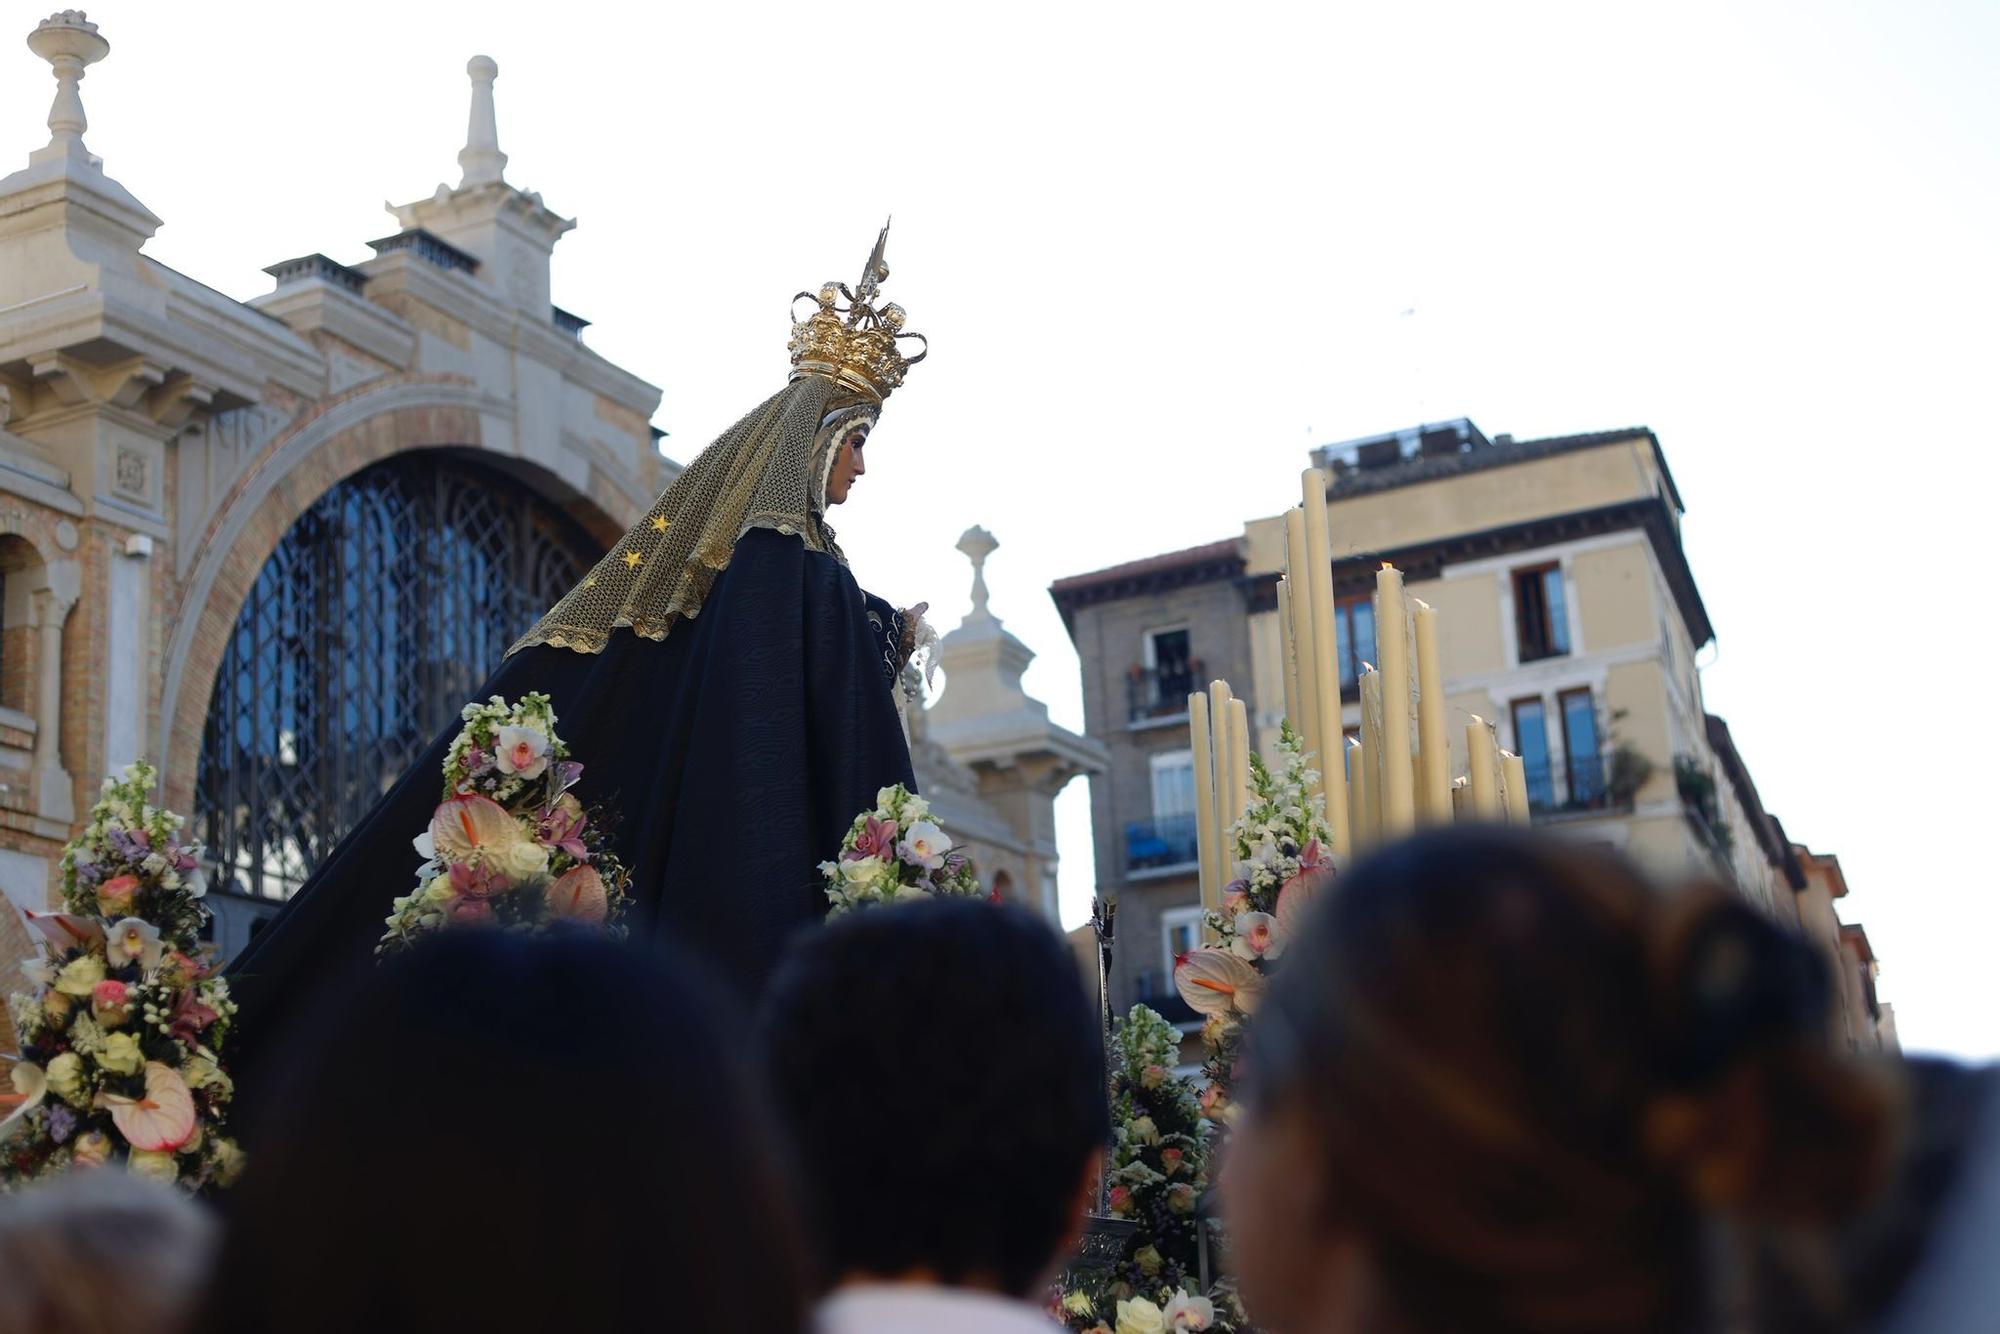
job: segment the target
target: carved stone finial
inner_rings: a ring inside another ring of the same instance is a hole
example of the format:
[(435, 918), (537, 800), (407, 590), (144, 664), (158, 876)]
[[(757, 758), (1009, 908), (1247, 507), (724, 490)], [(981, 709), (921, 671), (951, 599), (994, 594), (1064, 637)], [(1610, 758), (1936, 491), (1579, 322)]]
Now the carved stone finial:
[(499, 150), (493, 86), (499, 70), (497, 64), (490, 56), (478, 55), (468, 62), (467, 71), (472, 81), (472, 93), (467, 142), (457, 157), (463, 171), (460, 189), (502, 182), (507, 156)]
[(955, 547), (972, 562), (974, 573), (971, 617), (982, 617), (990, 615), (988, 608), (989, 593), (984, 579), (983, 568), (985, 561), (999, 546), (997, 539), (983, 527), (975, 526), (963, 533)]
[(71, 156), (90, 161), (90, 156), (82, 141), (87, 122), (78, 87), (87, 67), (108, 54), (109, 44), (81, 10), (64, 10), (42, 20), (26, 39), (31, 51), (51, 64), (59, 86), (46, 121), (52, 136), (48, 146), (31, 156), (31, 160)]

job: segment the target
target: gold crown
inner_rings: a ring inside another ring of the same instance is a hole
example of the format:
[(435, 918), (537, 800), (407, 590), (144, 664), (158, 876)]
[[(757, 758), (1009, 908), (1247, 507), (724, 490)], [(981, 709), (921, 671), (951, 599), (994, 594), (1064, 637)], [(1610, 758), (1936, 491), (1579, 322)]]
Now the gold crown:
[[(883, 257), (889, 228), (885, 225), (869, 258), (861, 281), (852, 291), (843, 283), (828, 282), (815, 294), (801, 291), (793, 300), (795, 314), (789, 348), (795, 380), (807, 375), (826, 375), (878, 402), (903, 383), (907, 370), (927, 356), (927, 340), (923, 335), (903, 332), (906, 313), (898, 304), (873, 305), (881, 284), (890, 274)], [(914, 356), (905, 356), (897, 344), (908, 337), (924, 345)], [(796, 313), (799, 300), (814, 300), (812, 312), (801, 321)]]

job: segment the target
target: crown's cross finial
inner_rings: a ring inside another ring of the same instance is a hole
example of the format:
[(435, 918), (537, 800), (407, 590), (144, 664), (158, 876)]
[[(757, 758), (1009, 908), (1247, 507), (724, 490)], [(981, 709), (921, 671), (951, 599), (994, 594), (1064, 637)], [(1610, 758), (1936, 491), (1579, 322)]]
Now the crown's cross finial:
[(969, 619), (991, 616), (988, 609), (989, 593), (983, 572), (984, 561), (1000, 546), (997, 539), (981, 526), (974, 526), (963, 533), (955, 548), (967, 557), (973, 565), (972, 608)]
[(30, 50), (53, 66), (58, 88), (46, 121), (52, 136), (48, 145), (31, 156), (31, 162), (66, 156), (91, 160), (82, 138), (88, 124), (78, 87), (87, 67), (108, 54), (109, 44), (81, 10), (64, 10), (41, 21), (27, 39)]
[(468, 62), (467, 71), (473, 82), (467, 142), (457, 157), (463, 171), (460, 188), (501, 183), (508, 156), (499, 150), (493, 86), (498, 73), (497, 63), (489, 57), (480, 54)]

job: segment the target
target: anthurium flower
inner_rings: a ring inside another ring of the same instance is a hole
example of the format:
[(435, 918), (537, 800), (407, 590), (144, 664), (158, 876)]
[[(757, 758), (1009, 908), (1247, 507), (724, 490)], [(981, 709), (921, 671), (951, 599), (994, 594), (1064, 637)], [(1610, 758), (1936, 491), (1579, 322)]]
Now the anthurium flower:
[(1283, 882), (1275, 907), (1281, 935), (1288, 936), (1296, 931), (1301, 917), (1315, 896), (1331, 886), (1337, 868), (1332, 855), (1315, 837), (1299, 853), (1297, 870)]
[(30, 924), (60, 950), (87, 947), (104, 941), (104, 930), (95, 918), (63, 913), (41, 913), (30, 910), (27, 914)]
[(135, 1150), (171, 1153), (186, 1144), (196, 1132), (197, 1118), (192, 1095), (178, 1071), (162, 1062), (148, 1062), (144, 1064), (145, 1094), (137, 1098), (108, 1094), (100, 1094), (100, 1102), (109, 1109), (114, 1126)]
[(469, 863), (484, 859), (496, 859), (526, 838), (520, 823), (500, 804), (483, 795), (467, 794), (444, 801), (435, 810), (429, 830), (436, 855), (452, 863)]
[(572, 868), (556, 879), (547, 891), (547, 901), (552, 914), (565, 920), (594, 924), (603, 922), (608, 914), (609, 903), (607, 891), (599, 872), (591, 866), (583, 865)]
[(1206, 947), (1184, 954), (1176, 965), (1174, 974), (1177, 990), (1193, 1010), (1204, 1015), (1220, 1015), (1232, 1009), (1245, 1014), (1254, 1012), (1266, 980), (1251, 964), (1225, 949)]
[(148, 973), (158, 967), (165, 951), (158, 928), (138, 917), (126, 917), (112, 924), (107, 934), (106, 948), (108, 958), (117, 963), (139, 962)]
[(13, 1112), (0, 1122), (0, 1133), (43, 1102), (49, 1091), (49, 1083), (46, 1071), (41, 1066), (22, 1060), (14, 1065), (10, 1073), (10, 1080), (13, 1090), (25, 1100)]

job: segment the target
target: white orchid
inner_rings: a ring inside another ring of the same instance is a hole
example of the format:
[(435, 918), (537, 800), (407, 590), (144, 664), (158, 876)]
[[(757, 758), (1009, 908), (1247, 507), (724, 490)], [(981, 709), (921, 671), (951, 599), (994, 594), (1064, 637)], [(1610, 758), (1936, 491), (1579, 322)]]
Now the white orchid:
[(1207, 1331), (1213, 1326), (1215, 1318), (1214, 1304), (1208, 1297), (1189, 1294), (1184, 1290), (1177, 1290), (1162, 1309), (1166, 1327), (1169, 1331)]
[(1282, 940), (1278, 930), (1278, 920), (1270, 914), (1257, 911), (1245, 911), (1234, 917), (1228, 944), (1231, 951), (1238, 957), (1246, 960), (1275, 959), (1282, 951)]
[(534, 779), (547, 769), (550, 743), (547, 733), (533, 727), (509, 725), (497, 728), (495, 743), (495, 765), (501, 772), (522, 779)]
[(950, 851), (949, 841), (937, 825), (928, 821), (920, 821), (910, 827), (906, 836), (899, 845), (898, 852), (904, 861), (932, 872), (942, 867), (946, 853)]
[(108, 957), (117, 962), (139, 962), (149, 974), (158, 967), (165, 948), (158, 928), (145, 920), (135, 917), (126, 917), (115, 922), (107, 933), (106, 947)]

